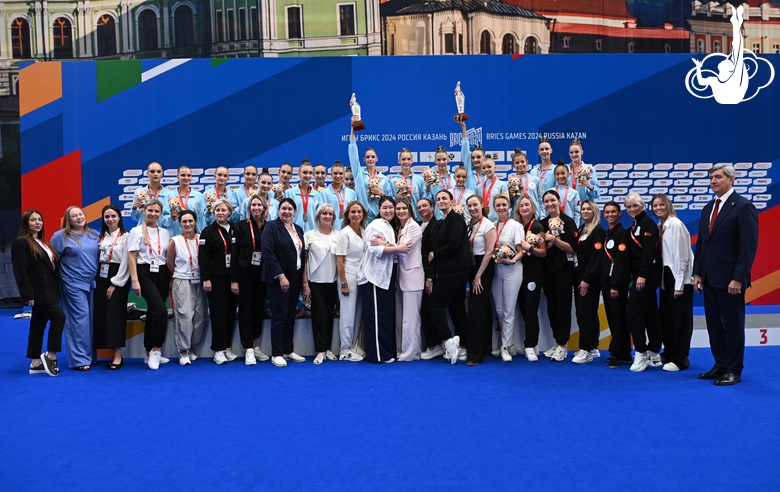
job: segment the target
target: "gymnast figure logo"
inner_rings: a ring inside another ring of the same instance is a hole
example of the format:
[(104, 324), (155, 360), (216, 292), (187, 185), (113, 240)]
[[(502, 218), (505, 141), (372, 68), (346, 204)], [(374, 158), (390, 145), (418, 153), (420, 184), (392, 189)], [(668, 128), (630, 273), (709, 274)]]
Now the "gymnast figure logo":
[[(737, 104), (751, 99), (756, 96), (761, 89), (767, 87), (774, 79), (774, 66), (764, 58), (756, 56), (752, 51), (744, 48), (743, 43), (744, 38), (742, 28), (744, 7), (740, 6), (735, 10), (732, 8), (731, 22), (733, 29), (732, 49), (730, 54), (714, 53), (708, 55), (702, 60), (693, 59), (695, 66), (687, 74), (685, 80), (686, 89), (695, 97), (705, 99), (712, 97), (720, 104)], [(718, 59), (722, 59), (717, 65), (717, 72), (704, 66), (712, 66)], [(754, 79), (758, 74), (762, 75)], [(712, 62), (708, 63), (711, 58)]]

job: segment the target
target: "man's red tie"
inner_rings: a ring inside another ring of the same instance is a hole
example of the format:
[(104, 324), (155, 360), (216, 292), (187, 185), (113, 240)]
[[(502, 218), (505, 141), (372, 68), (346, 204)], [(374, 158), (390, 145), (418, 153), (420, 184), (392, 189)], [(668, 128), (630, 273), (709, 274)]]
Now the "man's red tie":
[(721, 199), (716, 199), (716, 200), (713, 212), (711, 216), (709, 227), (709, 234), (711, 234), (713, 227), (719, 211), (719, 207), (721, 202)]

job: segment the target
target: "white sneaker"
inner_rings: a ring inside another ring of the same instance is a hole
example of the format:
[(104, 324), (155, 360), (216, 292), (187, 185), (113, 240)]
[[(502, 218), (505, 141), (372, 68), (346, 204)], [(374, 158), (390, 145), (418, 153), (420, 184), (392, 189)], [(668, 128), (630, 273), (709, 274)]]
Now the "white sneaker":
[(590, 353), (591, 357), (595, 359), (596, 358), (600, 358), (600, 353), (599, 349), (594, 349), (590, 351)]
[(662, 364), (660, 355), (656, 352), (648, 351), (648, 364), (653, 367), (660, 367), (664, 364)]
[(313, 362), (316, 365), (320, 365), (325, 359), (325, 353), (318, 353)]
[(512, 362), (513, 359), (509, 352), (508, 347), (502, 347), (500, 350), (500, 354), (502, 361), (507, 362)]
[(556, 351), (558, 346), (559, 345), (555, 344), (543, 353), (544, 357), (548, 358), (552, 358)]
[(432, 348), (428, 348), (422, 352), (421, 357), (422, 360), (429, 360), (443, 355), (444, 351), (440, 345), (436, 345), (436, 346)]
[(331, 350), (327, 350), (325, 353), (325, 356), (327, 360), (335, 361), (337, 358), (335, 355)]
[(180, 352), (179, 361), (179, 365), (183, 366), (191, 364), (191, 360), (190, 360), (188, 351), (182, 351)]
[(458, 360), (461, 361), (466, 361), (467, 359), (467, 349), (462, 347), (458, 349)]
[(151, 351), (149, 355), (148, 363), (148, 367), (153, 370), (157, 370), (161, 362), (161, 352), (157, 351)]
[(450, 357), (450, 364), (456, 364), (458, 359), (458, 355), (459, 345), (460, 340), (459, 336), (454, 336), (445, 342), (445, 347), (447, 352)]
[(286, 361), (283, 357), (279, 356), (275, 356), (271, 358), (271, 360), (272, 364), (278, 367), (284, 367), (288, 366)]
[(284, 360), (289, 360), (293, 362), (305, 362), (305, 358), (299, 355), (294, 352), (292, 352), (289, 354), (284, 355)]
[(383, 363), (388, 364), (393, 363), (397, 360), (395, 358), (391, 358), (391, 359), (384, 361), (380, 361)]
[(578, 350), (572, 360), (573, 363), (580, 364), (588, 363), (593, 361), (593, 358), (590, 352), (585, 350)]
[[(159, 365), (160, 364), (166, 364), (170, 362), (170, 359), (166, 357), (160, 355)], [(148, 364), (150, 359), (149, 353), (146, 353), (146, 354), (144, 358), (144, 364)], [(193, 360), (192, 358), (191, 361)]]
[(193, 349), (190, 349), (188, 352), (188, 356), (191, 362), (193, 362), (199, 358), (195, 353)]
[(340, 360), (358, 362), (363, 360), (363, 357), (356, 353), (351, 350), (350, 350), (340, 355)]
[(665, 371), (673, 372), (677, 372), (681, 370), (680, 369), (676, 364), (672, 362), (667, 362), (669, 363), (664, 364), (662, 368)]
[(214, 353), (214, 355), (213, 359), (216, 364), (224, 364), (228, 362), (224, 351), (218, 351)]
[(635, 352), (634, 360), (630, 368), (630, 372), (641, 372), (645, 370), (649, 363), (647, 356), (647, 353), (643, 352)]
[(568, 354), (567, 355), (567, 350), (565, 346), (558, 345), (557, 344), (555, 353), (552, 355), (551, 360), (554, 362), (561, 362), (565, 360)]
[(512, 345), (508, 347), (508, 351), (511, 356), (516, 356), (517, 354), (517, 350), (515, 346), (513, 345)]
[(224, 350), (224, 354), (227, 360), (232, 362), (233, 361), (239, 357), (234, 353), (230, 347), (229, 347)]
[(245, 357), (245, 365), (255, 365), (258, 363), (257, 362), (254, 349), (250, 348), (246, 350)]
[(492, 356), (496, 357), (500, 356), (501, 349), (499, 348), (500, 349), (493, 350), (491, 353)]
[(355, 344), (352, 348), (351, 346), (351, 351), (355, 354), (361, 356), (359, 357), (364, 358), (366, 357), (366, 353), (364, 349), (358, 344)]
[(259, 350), (259, 348), (254, 348), (254, 355), (257, 362), (264, 362), (269, 361), (270, 357)]
[(538, 361), (538, 356), (535, 349), (533, 348), (525, 348), (524, 353), (529, 362), (534, 362)]

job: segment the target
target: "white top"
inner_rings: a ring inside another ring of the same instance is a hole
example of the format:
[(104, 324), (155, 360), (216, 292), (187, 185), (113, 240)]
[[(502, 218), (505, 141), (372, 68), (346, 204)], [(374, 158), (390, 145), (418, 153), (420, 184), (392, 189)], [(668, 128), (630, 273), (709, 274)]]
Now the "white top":
[(129, 233), (122, 234), (118, 228), (114, 233), (106, 234), (99, 242), (99, 263), (115, 263), (120, 265), (118, 270), (115, 276), (111, 278), (112, 284), (116, 286), (124, 286), (129, 278), (129, 271), (127, 265), (127, 242), (129, 238)]
[(317, 229), (304, 233), (305, 244), (308, 254), (307, 264), (308, 278), (309, 282), (322, 283), (333, 283), (337, 278), (337, 271), (335, 253), (336, 244), (339, 234), (337, 231), (333, 231), (329, 234), (323, 234)]
[(364, 244), (365, 230), (361, 228), (361, 233), (362, 237), (358, 236), (351, 227), (346, 227), (340, 231), (337, 241), (335, 250), (335, 254), (341, 256), (345, 256), (344, 266), (346, 274), (357, 276), (363, 254)]
[[(679, 218), (669, 216), (665, 222), (662, 231), (662, 256), (664, 268), (668, 266), (671, 270), (675, 280), (673, 289), (683, 291), (683, 286), (692, 284), (692, 269), (694, 257), (691, 247), (691, 240), (689, 232)], [(663, 289), (664, 285), (662, 281), (661, 288)]]
[(388, 221), (382, 218), (377, 218), (370, 223), (364, 234), (365, 242), (366, 246), (360, 266), (358, 277), (358, 284), (362, 285), (369, 282), (385, 290), (389, 289), (390, 283), (392, 277), (393, 261), (394, 255), (384, 255), (385, 246), (371, 246), (370, 243), (375, 236), (385, 240), (388, 245), (395, 245), (395, 233)]
[(175, 254), (173, 278), (189, 280), (191, 277), (191, 270), (199, 270), (198, 257), (198, 234), (194, 239), (186, 240), (183, 235), (177, 235), (171, 239), (175, 246)]
[(508, 244), (513, 247), (513, 249), (517, 250), (517, 245), (521, 243), (525, 238), (524, 228), (520, 223), (510, 218), (503, 224), (496, 222), (495, 226), (498, 234), (497, 243), (499, 247), (504, 244)]
[(39, 246), (46, 252), (49, 257), (50, 262), (53, 262), (53, 254), (52, 250), (39, 239), (35, 238), (37, 239), (35, 239)]
[(156, 259), (159, 265), (164, 265), (166, 262), (165, 252), (171, 237), (169, 231), (161, 227), (147, 227), (148, 236), (145, 244), (142, 229), (142, 225), (138, 225), (131, 230), (127, 242), (127, 251), (138, 251), (136, 262), (138, 264), (151, 264), (151, 259)]
[(470, 243), (473, 256), (474, 255), (484, 255), (488, 253), (488, 248), (492, 254), (492, 245), (486, 246), (485, 241), (485, 237), (488, 232), (495, 229), (496, 227), (490, 220), (483, 216), (479, 223), (474, 224), (470, 238)]
[(291, 230), (285, 226), (285, 228), (290, 236), (293, 242), (296, 247), (296, 270), (300, 270), (302, 265), (301, 264), (301, 255), (302, 241), (306, 239), (298, 237), (297, 231), (293, 224), (292, 230)]

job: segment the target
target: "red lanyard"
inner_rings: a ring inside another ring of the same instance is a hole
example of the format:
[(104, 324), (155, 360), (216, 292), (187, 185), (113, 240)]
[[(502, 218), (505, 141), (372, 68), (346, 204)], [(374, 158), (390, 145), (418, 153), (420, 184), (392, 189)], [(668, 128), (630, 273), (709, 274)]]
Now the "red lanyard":
[(163, 188), (161, 185), (160, 188), (157, 193), (157, 195), (154, 195), (154, 193), (151, 187), (151, 185), (148, 185), (148, 188), (151, 193), (151, 199), (158, 200), (159, 198), (159, 196)]
[(441, 184), (442, 182), (442, 187), (444, 190), (448, 190), (451, 186), (451, 175), (448, 173), (446, 176), (446, 181), (440, 177), (442, 176), (440, 174), (439, 176)]
[[(215, 188), (215, 193), (217, 197), (217, 199), (221, 199), (221, 197), (220, 193), (218, 189), (218, 186), (215, 185), (214, 190)], [(226, 196), (227, 194), (227, 188), (225, 194)]]
[[(574, 171), (574, 165), (572, 162), (571, 169), (571, 176), (572, 188), (576, 189), (577, 179), (578, 181), (579, 171)], [(580, 168), (581, 170), (581, 165)]]
[(478, 185), (482, 184), (486, 182), (486, 177), (483, 175), (478, 174), (477, 177), (477, 183)]
[(606, 254), (610, 260), (610, 261), (614, 262), (613, 257), (610, 253), (609, 250), (609, 248), (605, 247), (604, 246), (604, 250)]
[(265, 220), (267, 221), (269, 216), (269, 212), (271, 207), (271, 199), (269, 195), (266, 205), (265, 210)]
[(250, 189), (254, 191), (255, 193), (251, 193), (255, 195), (257, 188), (255, 187), (249, 188), (245, 183), (244, 185), (244, 189), (247, 196), (247, 197), (251, 196), (250, 191)]
[(117, 231), (118, 233), (111, 246), (109, 251), (108, 260), (109, 264), (113, 256), (113, 253), (114, 247), (118, 240), (121, 235), (121, 231)]
[(221, 238), (223, 242), (224, 248), (226, 254), (228, 253), (228, 249), (227, 242), (225, 239), (222, 231), (223, 227), (220, 225), (218, 225), (219, 233)]
[(535, 218), (532, 218), (530, 222), (525, 226), (525, 231), (526, 229), (527, 233), (532, 233), (532, 227), (535, 221)]
[(378, 173), (375, 168), (373, 171), (373, 172), (369, 170), (366, 167), (366, 171), (370, 179), (374, 179), (377, 178)]
[(483, 203), (489, 208), (491, 207), (489, 199), (491, 198), (492, 190), (498, 178), (494, 176), (490, 186), (487, 190), (487, 194), (485, 193), (485, 189), (487, 184), (486, 180), (483, 185), (483, 189), (482, 193)]
[(528, 189), (529, 191), (529, 179), (530, 179), (528, 174), (526, 171), (525, 176), (525, 184), (524, 189), (523, 191), (525, 196), (528, 196), (529, 194)]
[(300, 195), (303, 208), (303, 215), (307, 215), (308, 206), (311, 190), (305, 195), (305, 198), (299, 187), (299, 193)]
[[(565, 210), (567, 202), (569, 191), (571, 188), (567, 186), (566, 187), (566, 191), (565, 196), (560, 208), (561, 209), (561, 213), (565, 213)], [(556, 190), (557, 190), (560, 185), (556, 185)], [(558, 192), (559, 194), (560, 196), (560, 192)]]
[[(187, 247), (187, 249), (189, 256), (189, 264), (191, 268), (194, 264), (193, 260), (193, 256), (191, 250), (190, 251), (189, 241), (186, 237), (182, 235), (183, 238)], [(195, 238), (196, 244), (197, 244), (199, 237), (196, 233)]]
[(191, 192), (191, 189), (188, 189), (186, 196), (186, 200), (181, 194), (180, 187), (176, 189), (179, 193), (180, 203), (183, 208), (186, 209), (188, 208), (188, 202), (189, 196)]
[(473, 252), (474, 246), (474, 242), (482, 223), (483, 219), (480, 219), (479, 223), (478, 223), (476, 228), (471, 237), (471, 248)]
[(634, 243), (641, 248), (643, 247), (641, 243), (637, 240), (634, 234), (637, 224), (635, 223), (631, 228), (630, 232), (630, 236)]
[[(154, 229), (157, 229), (157, 238), (158, 252), (158, 256), (161, 256), (161, 249), (160, 234), (159, 227), (154, 227)], [(153, 256), (153, 252), (152, 247), (150, 236), (147, 228), (147, 239), (146, 237), (149, 247), (149, 253), (150, 257)]]
[(540, 179), (541, 180), (543, 181), (546, 174), (552, 166), (552, 162), (550, 162), (546, 169), (545, 168), (541, 174)]
[(333, 190), (338, 202), (339, 210), (340, 213), (343, 213), (344, 209), (345, 196), (344, 185), (342, 185), (341, 189), (337, 191), (336, 192), (335, 187)]
[[(462, 204), (461, 201), (464, 195), (466, 190), (464, 185), (464, 187), (462, 189), (461, 193), (458, 195), (455, 201), (455, 204)], [(457, 191), (457, 186), (455, 189), (456, 193)]]
[(254, 251), (256, 247), (256, 243), (254, 231), (254, 222), (251, 217), (248, 220), (251, 235), (253, 252)]
[(506, 225), (506, 223), (511, 219), (507, 218), (503, 223), (499, 223), (501, 227), (497, 229), (497, 234), (494, 248), (498, 248), (499, 242), (500, 237), (502, 232)]

